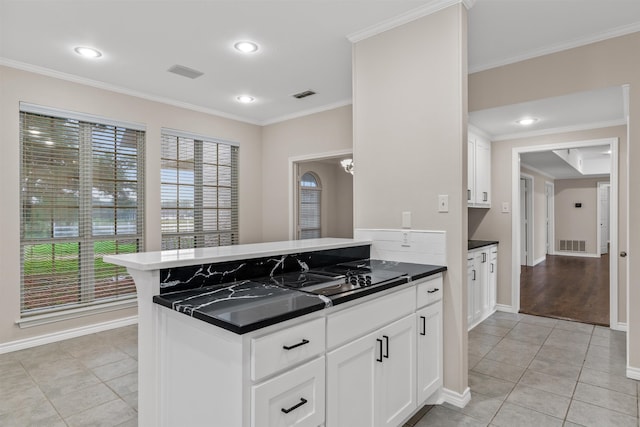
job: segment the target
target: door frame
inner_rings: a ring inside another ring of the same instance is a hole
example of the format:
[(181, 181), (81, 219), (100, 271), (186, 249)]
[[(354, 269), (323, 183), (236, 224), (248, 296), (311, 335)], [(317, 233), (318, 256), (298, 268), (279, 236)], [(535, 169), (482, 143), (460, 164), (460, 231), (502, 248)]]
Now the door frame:
[[(525, 195), (525, 204), (528, 216), (527, 237), (527, 245), (526, 249), (527, 253), (525, 266), (535, 266), (534, 248), (535, 248), (533, 239), (535, 226), (534, 209), (534, 176), (520, 172), (520, 179), (524, 179), (526, 183), (527, 192)], [(522, 194), (520, 194), (518, 208), (520, 208)], [(520, 215), (520, 221), (522, 221), (522, 215)]]
[(548, 245), (546, 249), (546, 254), (553, 255), (555, 254), (555, 205), (554, 201), (555, 195), (555, 185), (553, 182), (545, 181), (545, 187), (546, 209), (547, 225), (546, 236), (548, 240)]
[[(610, 200), (610, 253), (618, 254), (618, 215), (619, 203), (618, 199), (619, 177), (618, 165), (619, 157), (619, 141), (617, 137), (552, 144), (512, 147), (512, 174), (511, 187), (512, 191), (511, 200), (517, 203), (512, 203), (512, 248), (520, 248), (520, 205), (519, 201), (520, 177), (520, 153), (538, 152), (563, 149), (595, 146), (609, 144), (611, 148), (611, 168), (610, 181), (611, 185)], [(610, 328), (616, 330), (626, 330), (626, 322), (618, 322), (618, 256), (610, 256)], [(512, 250), (512, 269), (511, 310), (517, 313), (520, 309), (520, 250)]]
[[(606, 181), (597, 181), (597, 217), (596, 221), (597, 233), (597, 255), (600, 256), (602, 255), (601, 246), (602, 248), (602, 233), (600, 225), (602, 221), (602, 210), (600, 202), (600, 192), (603, 187), (609, 187), (609, 207), (611, 204), (611, 186), (610, 182)], [(609, 227), (609, 235), (611, 240), (611, 235), (610, 224)], [(609, 218), (609, 223), (611, 223), (611, 218)], [(609, 208), (609, 213), (611, 212), (611, 208)], [(609, 250), (609, 255), (611, 252)]]
[(353, 149), (345, 149), (297, 156), (288, 157), (288, 194), (289, 240), (295, 240), (297, 233), (297, 212), (298, 194), (297, 190), (298, 184), (298, 163), (336, 158), (353, 155)]

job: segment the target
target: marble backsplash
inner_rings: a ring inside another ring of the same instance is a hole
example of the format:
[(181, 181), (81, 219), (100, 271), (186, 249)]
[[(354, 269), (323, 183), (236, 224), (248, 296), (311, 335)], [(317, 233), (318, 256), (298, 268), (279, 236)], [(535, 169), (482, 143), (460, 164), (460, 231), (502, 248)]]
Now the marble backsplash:
[(334, 264), (370, 258), (370, 245), (363, 245), (354, 247), (306, 252), (277, 256), (191, 266), (165, 269), (160, 269), (160, 290), (161, 294), (244, 280), (268, 277), (279, 274), (304, 271)]

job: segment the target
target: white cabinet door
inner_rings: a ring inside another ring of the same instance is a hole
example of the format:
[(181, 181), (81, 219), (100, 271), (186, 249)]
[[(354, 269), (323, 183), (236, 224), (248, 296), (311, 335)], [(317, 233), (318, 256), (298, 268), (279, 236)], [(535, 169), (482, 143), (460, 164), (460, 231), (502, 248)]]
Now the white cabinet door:
[(498, 262), (497, 255), (498, 247), (496, 245), (489, 247), (489, 255), (488, 278), (489, 307), (490, 312), (496, 310), (497, 300), (497, 274)]
[(424, 404), (431, 395), (438, 390), (442, 384), (443, 378), (442, 341), (442, 303), (438, 302), (422, 309), (416, 313), (417, 317), (417, 402), (418, 406)]
[(382, 368), (380, 372), (380, 385), (377, 389), (379, 394), (377, 404), (378, 416), (376, 426), (385, 427), (396, 427), (416, 409), (416, 332), (415, 313), (387, 326), (380, 331), (379, 335), (382, 339), (383, 355)]
[(467, 200), (470, 205), (474, 204), (476, 199), (475, 192), (475, 181), (476, 173), (475, 164), (476, 164), (475, 157), (475, 136), (469, 132), (468, 137), (468, 181)]
[(476, 137), (475, 154), (475, 172), (476, 176), (475, 187), (475, 201), (477, 205), (485, 207), (490, 207), (491, 201), (490, 195), (491, 171), (491, 149), (490, 142), (480, 137)]
[(478, 263), (479, 289), (479, 300), (480, 306), (476, 320), (477, 322), (481, 321), (490, 309), (490, 294), (488, 277), (489, 271), (489, 248), (483, 248), (480, 252), (478, 258)]
[(377, 333), (372, 333), (343, 346), (327, 354), (327, 412), (326, 427), (333, 427), (351, 426), (356, 427), (369, 427), (374, 426), (376, 404), (375, 398), (378, 387), (376, 380), (376, 374), (381, 368), (383, 358), (381, 353), (382, 337), (376, 342)]
[(474, 252), (468, 252), (467, 265), (467, 315), (468, 328), (471, 328), (473, 324), (475, 310), (474, 303), (474, 291), (476, 283), (475, 282), (477, 278), (477, 272), (475, 268), (474, 256)]
[(484, 295), (485, 282), (483, 275), (482, 263), (483, 255), (483, 251), (478, 251), (474, 253), (474, 279), (472, 284), (473, 290), (473, 323), (476, 323), (482, 314), (482, 302)]

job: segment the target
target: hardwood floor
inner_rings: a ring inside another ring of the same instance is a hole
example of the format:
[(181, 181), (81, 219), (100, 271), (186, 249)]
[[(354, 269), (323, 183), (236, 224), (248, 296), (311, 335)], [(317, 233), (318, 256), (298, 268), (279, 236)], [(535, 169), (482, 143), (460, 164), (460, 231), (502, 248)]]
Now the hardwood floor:
[(589, 258), (552, 255), (547, 255), (546, 260), (534, 267), (521, 266), (521, 274), (520, 304), (522, 313), (572, 320), (598, 325), (609, 326), (609, 254), (596, 258)]

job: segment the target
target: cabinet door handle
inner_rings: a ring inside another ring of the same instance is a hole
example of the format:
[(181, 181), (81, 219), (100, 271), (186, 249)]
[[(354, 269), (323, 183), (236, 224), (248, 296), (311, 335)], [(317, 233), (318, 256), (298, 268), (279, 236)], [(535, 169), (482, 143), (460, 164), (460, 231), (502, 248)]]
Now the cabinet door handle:
[(482, 263), (485, 263), (487, 260), (487, 254), (488, 253), (484, 252), (482, 254)]
[(473, 275), (472, 280), (475, 281), (476, 279), (476, 270), (472, 270)]
[(382, 346), (383, 343), (381, 339), (376, 339), (377, 343), (378, 341), (379, 358), (377, 355), (376, 360), (378, 362), (383, 362), (382, 355), (383, 351)]
[(302, 346), (309, 343), (311, 341), (304, 339), (301, 342), (291, 346), (288, 346), (284, 345), (283, 348), (285, 350), (291, 350), (298, 347)]
[(468, 201), (472, 200), (471, 199), (471, 191), (469, 188), (467, 191), (468, 197)]
[(283, 413), (287, 414), (300, 407), (308, 402), (306, 399), (302, 398), (300, 398), (300, 402), (293, 406), (287, 409), (283, 408), (281, 408), (281, 410)]
[(385, 341), (385, 354), (382, 356), (385, 358), (389, 358), (389, 337), (385, 335), (383, 335), (383, 337)]
[(483, 201), (486, 201), (484, 202), (488, 201), (488, 192), (483, 192)]
[(492, 262), (490, 265), (490, 272), (493, 273), (494, 271), (494, 265)]
[(426, 317), (424, 316), (420, 316), (420, 318), (422, 322), (422, 330), (420, 333), (420, 335), (425, 336), (426, 334)]
[(439, 288), (436, 288), (426, 291), (430, 294), (434, 293), (439, 291)]

